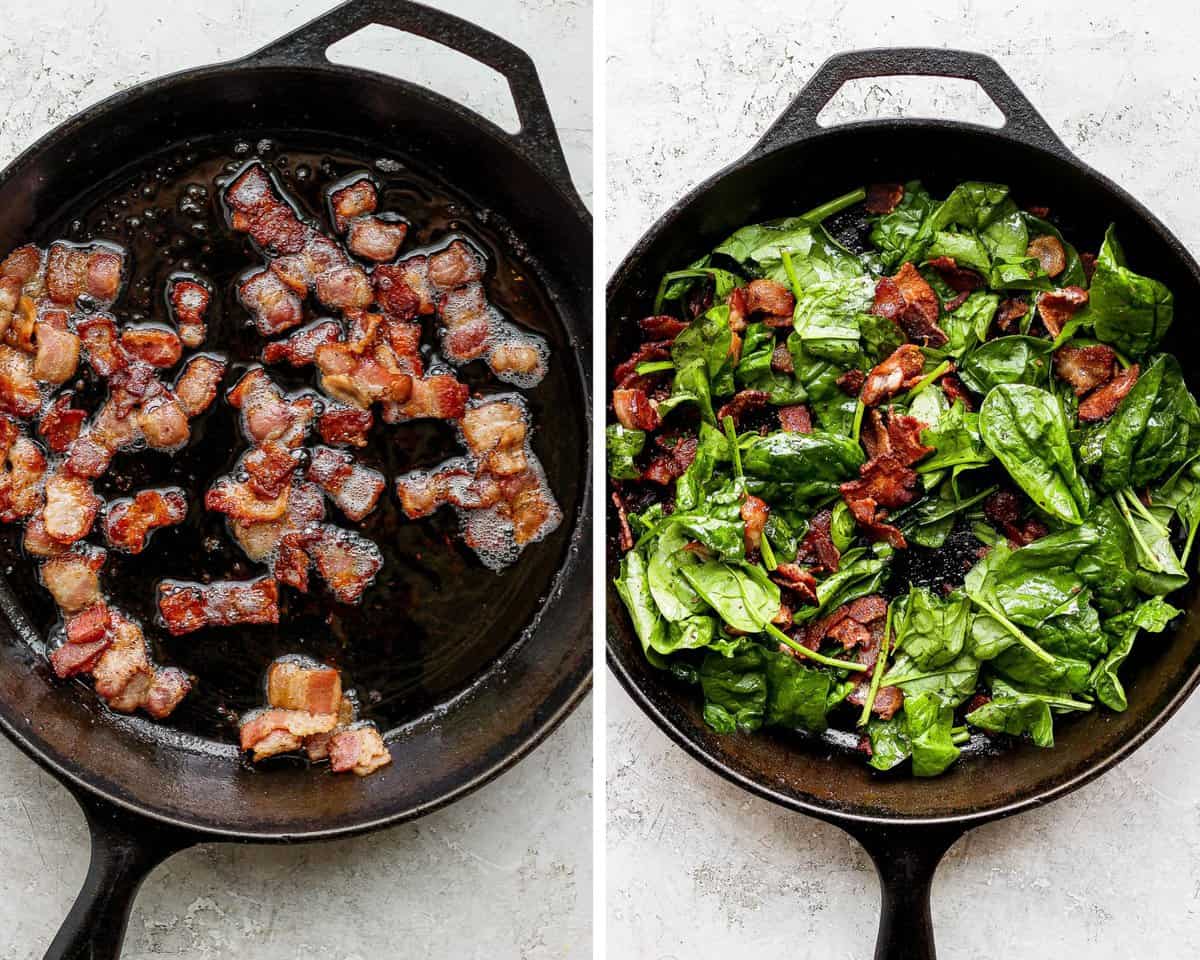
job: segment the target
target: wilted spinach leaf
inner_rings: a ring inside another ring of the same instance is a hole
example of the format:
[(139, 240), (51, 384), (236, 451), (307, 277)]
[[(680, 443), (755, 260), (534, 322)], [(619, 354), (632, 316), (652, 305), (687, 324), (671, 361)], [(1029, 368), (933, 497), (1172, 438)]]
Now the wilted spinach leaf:
[(970, 601), (960, 594), (943, 600), (936, 597), (926, 588), (914, 586), (906, 596), (899, 614), (894, 621), (896, 629), (896, 649), (902, 649), (911, 656), (919, 668), (926, 669), (943, 666), (957, 659), (963, 650), (971, 609)]
[(711, 727), (720, 733), (751, 732), (762, 726), (767, 699), (766, 654), (763, 648), (752, 642), (743, 640), (727, 655), (711, 651), (705, 656), (700, 669), (700, 682), (705, 697), (704, 718)]
[(1089, 290), (1090, 296), (1085, 315), (1097, 338), (1109, 344), (1129, 356), (1140, 357), (1156, 347), (1165, 335), (1173, 319), (1173, 297), (1169, 289), (1158, 281), (1135, 273), (1127, 267), (1124, 252), (1115, 235), (1115, 228), (1110, 225), (1099, 254)]
[(608, 460), (609, 476), (616, 479), (637, 479), (641, 474), (633, 459), (640, 454), (644, 448), (646, 437), (645, 432), (640, 430), (628, 430), (619, 424), (609, 424), (606, 429), (606, 444)]
[(792, 374), (776, 372), (771, 366), (771, 361), (776, 345), (774, 330), (761, 323), (748, 324), (744, 337), (741, 359), (736, 368), (735, 375), (738, 386), (742, 389), (762, 390), (769, 394), (771, 403), (778, 405), (788, 405), (802, 403), (808, 399), (808, 393), (801, 381)]
[(915, 776), (926, 777), (940, 775), (958, 756), (961, 750), (953, 743), (951, 731), (953, 724), (954, 706), (943, 701), (936, 693), (923, 693), (905, 697), (904, 712), (912, 760), (912, 771)]
[(995, 387), (1004, 384), (1023, 384), (1038, 385), (1047, 382), (1051, 365), (1049, 355), (1052, 344), (1047, 340), (1026, 336), (1015, 335), (999, 337), (981, 344), (965, 353), (959, 368), (959, 374), (965, 385), (978, 394), (985, 395)]

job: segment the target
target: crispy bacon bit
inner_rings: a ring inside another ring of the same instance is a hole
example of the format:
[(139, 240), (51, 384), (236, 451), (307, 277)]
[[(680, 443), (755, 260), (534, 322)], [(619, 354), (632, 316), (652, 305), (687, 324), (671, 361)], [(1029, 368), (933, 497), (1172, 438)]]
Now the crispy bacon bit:
[(183, 345), (179, 336), (173, 331), (163, 328), (151, 326), (130, 326), (123, 330), (121, 336), (121, 347), (131, 356), (158, 368), (168, 368), (175, 365), (181, 357)]
[(77, 368), (80, 354), (80, 338), (69, 329), (67, 313), (61, 310), (47, 310), (38, 320), (35, 328), (36, 352), (33, 370), (34, 378), (45, 383), (62, 384), (73, 376)]
[(309, 551), (318, 572), (339, 602), (349, 604), (357, 603), (382, 566), (383, 560), (378, 547), (370, 540), (354, 532), (325, 524), (319, 537), (310, 547)]
[(968, 412), (974, 409), (972, 400), (966, 388), (958, 377), (951, 373), (946, 373), (940, 380), (940, 386), (948, 401), (951, 405), (960, 401)]
[(1075, 285), (1042, 293), (1037, 298), (1038, 313), (1047, 330), (1053, 337), (1057, 337), (1069, 319), (1088, 302), (1089, 296), (1088, 291)]
[(331, 191), (329, 195), (330, 208), (335, 229), (339, 234), (345, 233), (354, 219), (375, 213), (378, 205), (378, 193), (376, 185), (368, 176), (363, 175), (352, 182)]
[(1010, 490), (1002, 489), (988, 497), (984, 503), (984, 512), (986, 519), (1004, 533), (1015, 546), (1024, 546), (1047, 534), (1049, 529), (1036, 518), (1021, 519), (1021, 498)]
[(840, 561), (840, 553), (832, 540), (831, 533), (832, 510), (824, 509), (813, 516), (809, 522), (809, 527), (799, 545), (796, 560), (807, 564), (815, 571), (836, 572)]
[(732, 417), (737, 425), (743, 416), (753, 411), (763, 409), (769, 404), (770, 396), (768, 392), (757, 390), (743, 390), (738, 392), (717, 411), (717, 422), (723, 422), (726, 417)]
[(242, 581), (216, 581), (206, 584), (168, 579), (161, 582), (158, 591), (158, 607), (164, 623), (170, 632), (177, 636), (203, 628), (246, 624), (279, 623), (278, 586), (275, 580), (268, 577), (262, 577), (254, 580)]
[(1029, 305), (1024, 299), (1012, 298), (1007, 298), (999, 304), (995, 320), (996, 325), (1001, 333), (1010, 334), (1018, 329), (1018, 322), (1029, 313)]
[(672, 342), (683, 330), (688, 328), (689, 324), (670, 316), (664, 315), (656, 315), (643, 318), (638, 321), (638, 325), (644, 336), (652, 340)]
[[(884, 720), (890, 720), (903, 705), (903, 692), (898, 686), (879, 687), (872, 705), (872, 712)], [(861, 682), (847, 697), (848, 702), (861, 707), (866, 702), (869, 686)]]
[(1095, 254), (1088, 252), (1080, 253), (1080, 258), (1085, 276), (1090, 284), (1090, 282), (1095, 272), (1097, 257)]
[(169, 278), (167, 283), (166, 292), (169, 314), (178, 331), (179, 338), (185, 346), (194, 349), (203, 343), (207, 335), (206, 317), (211, 298), (211, 291), (206, 285), (194, 279), (176, 275)]
[(111, 645), (111, 640), (103, 635), (98, 639), (86, 642), (68, 642), (51, 652), (49, 659), (56, 676), (63, 679), (93, 670), (104, 652)]
[(1054, 369), (1058, 376), (1069, 383), (1077, 396), (1081, 396), (1112, 379), (1117, 369), (1117, 353), (1108, 345), (1098, 344), (1093, 346), (1079, 347), (1067, 345), (1060, 348), (1054, 353)]
[(169, 716), (191, 689), (193, 681), (182, 670), (172, 667), (156, 667), (150, 687), (139, 705), (154, 719), (164, 719)]
[(51, 557), (42, 564), (40, 569), (42, 584), (50, 592), (59, 608), (67, 615), (77, 613), (101, 600), (99, 573), (106, 559), (106, 553), (103, 549), (83, 546), (66, 553)]
[(913, 344), (904, 344), (869, 372), (865, 380), (860, 396), (864, 406), (872, 407), (919, 382), (922, 376), (925, 358), (920, 348)]
[(613, 390), (612, 403), (617, 420), (627, 429), (651, 431), (657, 429), (661, 422), (657, 409), (657, 404), (640, 389), (618, 389)]
[(1066, 269), (1066, 254), (1062, 244), (1055, 235), (1043, 235), (1032, 240), (1029, 244), (1027, 250), (1027, 256), (1038, 260), (1043, 271), (1051, 278), (1056, 277)]
[(162, 527), (176, 525), (183, 522), (187, 513), (187, 502), (185, 492), (177, 487), (153, 488), (140, 491), (132, 498), (123, 498), (113, 501), (108, 508), (104, 523), (105, 537), (110, 546), (134, 554), (140, 553), (144, 548), (150, 534)]
[(744, 534), (745, 550), (748, 555), (756, 554), (760, 548), (764, 528), (769, 518), (770, 509), (766, 502), (753, 495), (747, 495), (740, 509), (740, 515), (744, 525)]
[(806, 604), (815, 605), (819, 602), (816, 591), (817, 583), (812, 572), (794, 563), (780, 563), (769, 575), (774, 582), (782, 587), (794, 591)]
[(88, 644), (100, 639), (109, 631), (112, 621), (108, 606), (103, 600), (66, 619), (65, 627), (68, 642), (74, 644)]
[(426, 271), (427, 258), (423, 256), (409, 258), (397, 264), (378, 266), (372, 273), (376, 299), (385, 314), (394, 320), (409, 321), (421, 315), (432, 313), (434, 309), (432, 294), (428, 286)]
[(305, 738), (329, 732), (336, 726), (338, 717), (334, 714), (313, 714), (306, 711), (275, 709), (267, 709), (250, 715), (243, 719), (240, 729), (240, 745), (242, 750), (251, 752), (253, 761), (257, 762), (277, 754), (299, 750), (303, 744)]
[(374, 261), (390, 261), (396, 256), (407, 235), (408, 225), (398, 218), (387, 218), (379, 216), (362, 216), (351, 222), (347, 238), (347, 245), (351, 252), (357, 256)]
[(983, 278), (976, 272), (959, 266), (953, 257), (943, 256), (928, 260), (928, 266), (934, 269), (949, 287), (959, 293), (969, 293), (974, 290), (981, 288), (984, 284)]
[(745, 288), (746, 311), (749, 315), (758, 314), (791, 318), (795, 307), (795, 297), (782, 283), (768, 279), (757, 279), (749, 282)]
[(148, 446), (153, 449), (171, 451), (183, 446), (191, 436), (187, 413), (174, 395), (164, 389), (156, 396), (142, 404), (137, 416), (137, 424)]
[(463, 241), (455, 240), (444, 250), (429, 256), (428, 269), (429, 281), (442, 290), (451, 290), (482, 279), (484, 272), (484, 263), (481, 257)]
[(364, 777), (391, 762), (391, 756), (375, 726), (365, 725), (338, 731), (330, 738), (328, 749), (331, 770), (336, 773), (340, 772), (353, 771), (356, 776)]
[(874, 540), (886, 540), (893, 548), (904, 549), (908, 543), (898, 529), (883, 522), (887, 515), (887, 510), (906, 505), (914, 499), (914, 489), (917, 479), (915, 472), (891, 455), (884, 455), (867, 462), (860, 470), (860, 479), (843, 483), (840, 488), (843, 498), (859, 526)]
[(450, 374), (439, 374), (411, 380), (411, 395), (404, 402), (384, 404), (383, 415), (384, 422), (393, 423), (416, 419), (433, 419), (460, 420), (464, 414), (470, 389)]
[(300, 297), (270, 270), (262, 268), (250, 272), (238, 286), (238, 299), (250, 314), (259, 332), (266, 336), (273, 336), (297, 325), (303, 321), (303, 305)]
[(849, 396), (858, 396), (866, 379), (866, 374), (861, 370), (856, 368), (852, 368), (839, 375), (835, 382), (842, 391)]
[(333, 446), (349, 445), (359, 447), (365, 446), (367, 442), (367, 435), (373, 424), (373, 415), (371, 411), (352, 408), (336, 408), (325, 411), (317, 420), (318, 431), (324, 442)]
[(1135, 384), (1139, 375), (1139, 365), (1135, 364), (1120, 371), (1108, 382), (1091, 393), (1079, 406), (1078, 415), (1079, 420), (1085, 422), (1093, 422), (1106, 419), (1112, 415)]
[(192, 357), (185, 365), (175, 383), (173, 391), (187, 418), (194, 418), (205, 411), (216, 397), (219, 385), (225, 373), (226, 365), (224, 361), (211, 356), (201, 354)]
[(618, 544), (621, 550), (626, 553), (633, 549), (635, 541), (628, 519), (626, 508), (619, 491), (613, 491), (610, 498), (617, 512), (618, 522)]
[(375, 341), (369, 352), (357, 351), (352, 344), (336, 343), (322, 344), (314, 351), (315, 362), (321, 373), (322, 389), (338, 401), (365, 409), (378, 401), (403, 402), (409, 398), (413, 387), (413, 377), (401, 368), (394, 353), (387, 344)]
[(7, 412), (23, 419), (27, 419), (37, 415), (41, 408), (42, 398), (34, 376), (34, 358), (5, 344), (0, 344), (0, 411)]
[(747, 317), (750, 312), (747, 301), (748, 300), (746, 288), (737, 288), (729, 295), (727, 322), (728, 326), (733, 333), (740, 334), (744, 332), (747, 326)]
[(10, 420), (1, 420), (4, 427), (4, 450), (0, 464), (0, 521), (9, 522), (33, 515), (42, 504), (42, 481), (47, 468), (46, 458), (36, 443), (16, 432), (16, 425)]
[(76, 329), (87, 352), (87, 360), (98, 376), (106, 379), (125, 366), (125, 353), (120, 347), (116, 323), (111, 316), (104, 314), (97, 314), (77, 321)]
[(696, 437), (686, 436), (672, 438), (656, 437), (655, 442), (664, 452), (655, 456), (643, 472), (641, 479), (665, 486), (684, 474), (695, 458), (699, 442)]
[(149, 692), (154, 679), (154, 672), (147, 653), (143, 632), (137, 624), (118, 615), (114, 615), (111, 636), (113, 641), (100, 657), (93, 670), (94, 684), (97, 694), (104, 698), (113, 709), (130, 713), (139, 707)]
[(43, 509), (43, 522), (50, 537), (63, 544), (70, 544), (81, 539), (90, 532), (101, 503), (100, 498), (93, 492), (91, 481), (73, 475), (65, 470), (59, 469), (50, 474), (45, 483), (45, 505)]
[(275, 363), (286, 362), (294, 367), (310, 365), (314, 362), (316, 350), (323, 344), (338, 343), (342, 338), (341, 325), (335, 320), (328, 319), (318, 321), (299, 329), (286, 338), (268, 343), (263, 349), (262, 358), (265, 363)]
[(813, 430), (811, 415), (808, 407), (804, 404), (796, 404), (782, 407), (778, 410), (781, 429), (787, 432), (806, 434), (811, 434)]
[(895, 183), (870, 184), (867, 189), (865, 204), (865, 211), (870, 214), (883, 215), (893, 212), (903, 199), (905, 192), (903, 184)]
[(342, 699), (342, 686), (339, 672), (335, 668), (324, 666), (310, 666), (290, 660), (276, 660), (269, 668), (267, 678), (267, 701), (271, 707), (303, 711), (313, 714), (338, 714)]
[[(898, 323), (910, 339), (923, 341), (926, 346), (936, 348), (948, 343), (948, 337), (938, 325), (939, 305), (936, 293), (912, 263), (906, 261), (892, 280), (904, 305), (896, 317), (882, 312)], [(885, 309), (894, 309), (894, 293), (888, 291), (889, 300)], [(880, 291), (877, 284), (875, 312), (881, 312), (879, 308)]]
[[(805, 629), (802, 644), (816, 650), (827, 636), (841, 642), (846, 650), (858, 645), (869, 646), (872, 638), (870, 632), (866, 629), (878, 624), (881, 629), (887, 613), (887, 601), (880, 595), (874, 594), (859, 598), (841, 606), (825, 616), (809, 623)], [(851, 625), (848, 630), (843, 627), (847, 624)]]
[(385, 486), (383, 475), (356, 462), (348, 455), (323, 446), (318, 446), (313, 451), (307, 477), (318, 484), (345, 515), (352, 520), (360, 521), (374, 509)]
[(778, 343), (772, 353), (770, 364), (772, 371), (777, 373), (790, 374), (794, 373), (794, 359), (790, 351), (785, 343)]
[(38, 423), (38, 431), (46, 441), (50, 450), (56, 453), (63, 453), (78, 436), (87, 417), (86, 411), (69, 406), (74, 396), (72, 392), (68, 391), (59, 395), (47, 408)]
[(923, 445), (920, 440), (920, 432), (928, 427), (925, 423), (911, 416), (889, 413), (885, 421), (879, 410), (872, 408), (864, 425), (862, 440), (869, 457), (874, 458), (886, 455), (892, 456), (904, 466), (909, 466), (932, 452), (934, 448)]
[(258, 446), (271, 440), (293, 448), (301, 445), (314, 415), (313, 399), (309, 396), (287, 397), (260, 367), (247, 372), (229, 391), (227, 397), (230, 404), (241, 411), (244, 435)]
[(50, 299), (56, 303), (71, 307), (83, 294), (89, 296), (96, 305), (107, 307), (115, 300), (120, 289), (125, 255), (117, 248), (96, 244), (89, 246), (78, 246), (57, 241), (49, 247), (46, 268), (46, 290)]

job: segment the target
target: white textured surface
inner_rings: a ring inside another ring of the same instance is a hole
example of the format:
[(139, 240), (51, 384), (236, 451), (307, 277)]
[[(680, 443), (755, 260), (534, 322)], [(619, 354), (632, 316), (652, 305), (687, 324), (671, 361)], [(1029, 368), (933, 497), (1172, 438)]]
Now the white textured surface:
[[(1197, 129), (1200, 84), (1194, 51), (1200, 36), (1200, 9), (1179, 4), (1134, 5), (1116, 0), (1066, 0), (1053, 4), (992, 4), (969, 0), (841, 3), (705, 0), (609, 0), (607, 70), (610, 269), (677, 197), (749, 148), (828, 54), (848, 49), (884, 45), (961, 46), (995, 55), (1073, 151), (1146, 202), (1194, 251), (1200, 251), (1200, 201), (1193, 187), (1200, 175)], [(699, 766), (669, 742), (614, 682), (609, 684), (608, 943), (611, 958), (714, 960), (727, 957), (860, 958), (871, 955), (879, 889), (868, 859), (841, 831), (752, 798)], [(1146, 747), (1101, 780), (1048, 808), (974, 831), (950, 851), (934, 882), (934, 918), (942, 957), (1087, 957), (1093, 959), (1200, 955), (1200, 700), (1193, 699)], [(901, 113), (983, 119), (984, 99), (952, 83), (882, 80), (856, 86), (824, 115), (828, 122)]]
[[(287, 848), (205, 846), (176, 855), (153, 872), (136, 901), (124, 956), (129, 958), (294, 960), (314, 956), (336, 960), (371, 960), (383, 956), (457, 960), (491, 958), (534, 960), (590, 956), (591, 888), (590, 699), (533, 756), (468, 799), (418, 822), (351, 841)], [(0, 16), (0, 166), (56, 123), (116, 90), (174, 70), (243, 55), (332, 6), (329, 0), (213, 0), (167, 4), (141, 0), (40, 0), (31, 4), (5, 4)], [(0, 960), (40, 957), (81, 884), (89, 854), (82, 815), (65, 790), (0, 737)], [(590, 195), (590, 87), (591, 16), (589, 3), (540, 0), (437, 0), (443, 7), (485, 25), (530, 51), (538, 66), (584, 198)], [(493, 111), (495, 93), (467, 88), (443, 57), (423, 59), (403, 43), (406, 79), (425, 73), (439, 90)], [(371, 63), (386, 62), (388, 36), (364, 39), (361, 50)]]

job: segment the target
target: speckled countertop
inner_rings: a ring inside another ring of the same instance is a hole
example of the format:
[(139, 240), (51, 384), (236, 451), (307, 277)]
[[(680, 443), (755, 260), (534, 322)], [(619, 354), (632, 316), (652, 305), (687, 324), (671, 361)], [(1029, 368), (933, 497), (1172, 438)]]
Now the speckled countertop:
[[(689, 188), (747, 150), (826, 56), (845, 49), (887, 45), (957, 46), (977, 49), (996, 57), (1074, 152), (1144, 201), (1194, 251), (1200, 251), (1200, 73), (1194, 51), (1200, 36), (1200, 9), (1180, 5), (1068, 0), (1053, 4), (989, 4), (971, 0), (839, 3), (706, 0), (609, 0), (607, 20), (608, 254), (610, 271), (648, 226)], [(879, 887), (867, 856), (840, 830), (754, 799), (698, 765), (667, 740), (610, 677), (608, 697), (608, 953), (613, 958), (712, 960), (748, 956), (830, 960), (871, 956)], [(1194, 697), (1147, 746), (1101, 780), (1042, 810), (972, 831), (950, 851), (935, 880), (933, 910), (941, 957), (1087, 957), (1091, 959), (1200, 955), (1200, 699)], [(823, 115), (830, 122), (901, 114), (984, 120), (989, 102), (971, 85), (912, 79), (856, 82)]]
[[(548, 741), (514, 769), (460, 803), (414, 823), (349, 841), (289, 848), (207, 845), (178, 854), (154, 870), (136, 900), (124, 954), (126, 958), (293, 960), (316, 955), (334, 960), (373, 960), (384, 955), (454, 960), (478, 957), (530, 960), (590, 956), (591, 892), (591, 712), (589, 699)], [(166, 4), (142, 0), (40, 0), (30, 4), (5, 4), (0, 16), (0, 166), (58, 122), (120, 88), (175, 70), (243, 55), (334, 5), (328, 0), (209, 0)], [(0, 737), (0, 960), (40, 958), (83, 880), (89, 845), (82, 815), (68, 793), (6, 740)], [(488, 27), (529, 50), (538, 65), (578, 185), (591, 197), (591, 77), (579, 65), (591, 61), (591, 5), (585, 0), (433, 0), (442, 7)], [(475, 80), (443, 54), (432, 55), (420, 42), (385, 31), (353, 40), (343, 53), (364, 64), (395, 64), (406, 79), (429, 78), (433, 87), (503, 119), (503, 85)]]

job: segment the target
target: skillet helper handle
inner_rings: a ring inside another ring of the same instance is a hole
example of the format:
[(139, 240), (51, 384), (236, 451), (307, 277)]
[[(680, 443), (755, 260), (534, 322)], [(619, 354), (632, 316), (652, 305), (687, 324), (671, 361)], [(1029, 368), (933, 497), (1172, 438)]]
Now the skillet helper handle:
[(884, 827), (866, 824), (843, 825), (865, 848), (875, 865), (881, 886), (881, 913), (874, 960), (937, 960), (930, 904), (931, 886), (936, 869), (944, 854), (966, 831), (957, 826), (924, 826)]
[(1068, 158), (1072, 154), (1029, 100), (994, 59), (972, 51), (918, 47), (914, 48), (879, 48), (851, 51), (835, 55), (827, 59), (756, 145), (755, 152), (764, 152), (820, 130), (817, 120), (819, 113), (847, 81), (879, 77), (930, 76), (972, 80), (977, 83), (1005, 117), (1000, 133)]
[(156, 824), (144, 818), (104, 804), (88, 796), (76, 794), (85, 814), (91, 835), (91, 858), (88, 872), (76, 900), (45, 955), (45, 960), (118, 960), (135, 896), (144, 879), (154, 867), (172, 854), (193, 844), (196, 839), (185, 832)]
[(515, 141), (536, 165), (573, 199), (578, 197), (537, 71), (529, 55), (505, 39), (466, 20), (412, 0), (349, 0), (247, 57), (247, 62), (259, 64), (275, 63), (294, 66), (328, 66), (327, 48), (373, 24), (391, 27), (441, 44), (498, 71), (507, 81), (521, 127), (515, 134), (497, 131)]

